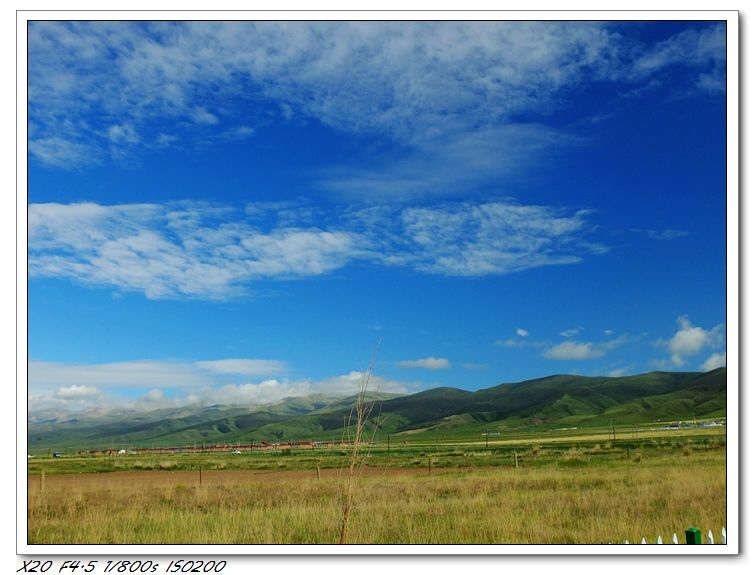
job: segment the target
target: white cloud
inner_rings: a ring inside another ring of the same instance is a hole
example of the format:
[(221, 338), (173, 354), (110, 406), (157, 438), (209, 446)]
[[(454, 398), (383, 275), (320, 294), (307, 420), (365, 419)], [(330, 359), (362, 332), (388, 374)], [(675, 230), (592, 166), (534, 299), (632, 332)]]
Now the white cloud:
[(164, 393), (159, 389), (152, 389), (142, 396), (137, 400), (141, 404), (156, 408), (164, 405), (166, 401)]
[(107, 133), (108, 139), (112, 142), (118, 144), (136, 144), (141, 140), (132, 125), (126, 124), (116, 124), (118, 125), (113, 125), (108, 128)]
[(180, 140), (178, 136), (167, 134), (161, 133), (156, 136), (155, 141), (155, 145), (159, 148), (165, 148), (171, 146)]
[(83, 167), (98, 162), (100, 154), (97, 149), (92, 149), (89, 145), (59, 136), (51, 135), (52, 136), (29, 140), (28, 145), (29, 153), (44, 163), (54, 167), (67, 169)]
[(185, 297), (211, 299), (226, 299), (245, 292), (245, 284), (256, 280), (321, 275), (343, 266), (354, 256), (356, 248), (352, 234), (341, 231), (328, 231), (315, 228), (278, 228), (268, 232), (261, 231), (246, 221), (227, 221), (229, 210), (187, 203), (166, 206), (154, 204), (106, 206), (89, 203), (76, 204), (30, 204), (29, 209), (29, 277), (64, 277), (81, 284), (113, 287), (128, 291), (141, 291), (150, 299)]
[(358, 392), (362, 388), (365, 377), (368, 377), (367, 386), (368, 390), (392, 393), (406, 393), (408, 388), (408, 384), (403, 382), (387, 379), (373, 373), (354, 370), (342, 375), (315, 381), (311, 385), (315, 392), (336, 395), (352, 395)]
[(525, 337), (529, 336), (529, 332), (526, 330), (521, 328), (517, 328), (516, 330), (516, 334), (521, 337)]
[(570, 329), (559, 332), (559, 335), (569, 338), (573, 337), (577, 335), (581, 332), (583, 328), (579, 327), (575, 327), (575, 328)]
[(229, 129), (219, 135), (219, 139), (231, 141), (247, 139), (253, 135), (256, 131), (251, 127), (241, 125), (243, 126), (237, 126)]
[(610, 370), (606, 375), (609, 377), (621, 377), (628, 374), (628, 370), (624, 368), (617, 368)]
[(243, 215), (228, 207), (189, 202), (166, 204), (138, 204), (106, 206), (93, 203), (65, 204), (29, 204), (28, 212), (29, 277), (62, 277), (81, 284), (141, 292), (151, 299), (178, 298), (227, 299), (248, 293), (251, 285), (259, 281), (326, 275), (356, 260), (391, 266), (408, 267), (424, 273), (452, 276), (478, 276), (508, 274), (548, 265), (560, 265), (580, 262), (585, 255), (603, 252), (605, 247), (586, 241), (588, 212), (569, 213), (544, 206), (530, 206), (501, 202), (476, 204), (469, 202), (446, 203), (433, 207), (375, 206), (335, 215), (323, 214), (304, 205), (299, 209), (295, 204), (280, 210), (268, 230), (260, 227), (272, 215), (269, 206), (247, 206)]
[[(320, 394), (337, 397), (345, 397), (359, 392), (366, 372), (352, 371), (345, 374), (318, 380), (302, 379), (298, 380), (278, 379), (267, 379), (257, 383), (230, 384), (212, 387), (205, 387), (192, 393), (191, 402), (197, 404), (256, 405), (275, 402), (288, 397), (306, 396), (312, 394)], [(395, 393), (407, 393), (407, 384), (383, 378), (374, 374), (369, 375), (368, 390)]]
[(382, 153), (374, 152), (365, 160), (350, 158), (349, 165), (325, 167), (318, 174), (317, 185), (328, 192), (351, 199), (379, 198), (383, 201), (406, 201), (419, 197), (440, 197), (461, 194), (493, 180), (499, 185), (503, 179), (528, 168), (547, 157), (582, 144), (583, 140), (537, 124), (518, 124), (475, 129), (468, 132), (434, 134), (432, 138), (425, 137), (398, 151), (391, 149)]
[(685, 30), (659, 43), (636, 59), (633, 64), (632, 73), (638, 77), (646, 77), (673, 66), (692, 68), (699, 70), (697, 75), (691, 73), (690, 78), (694, 83), (692, 87), (705, 91), (718, 92), (725, 89), (725, 70), (726, 42), (725, 25), (717, 24), (713, 26), (698, 30), (693, 29)]
[(401, 361), (397, 364), (402, 367), (433, 369), (433, 370), (440, 369), (448, 369), (451, 365), (448, 359), (444, 358), (427, 357), (422, 359)]
[(78, 385), (73, 384), (67, 387), (62, 386), (54, 393), (55, 397), (66, 400), (76, 400), (98, 398), (102, 395), (102, 392), (94, 386)]
[[(267, 378), (255, 382), (247, 380), (268, 372), (280, 371), (287, 364), (270, 360), (248, 360), (231, 359), (202, 362), (138, 361), (81, 365), (30, 361), (28, 377), (29, 385), (28, 401), (30, 414), (48, 409), (75, 410), (102, 410), (121, 408), (142, 410), (189, 405), (255, 405), (277, 401), (286, 397), (301, 396), (317, 393), (338, 397), (351, 395), (359, 391), (366, 373), (357, 371), (318, 380), (307, 379)], [(398, 393), (407, 393), (408, 385), (402, 382), (387, 379), (375, 374), (369, 374), (368, 390)]]
[(184, 388), (201, 386), (212, 382), (211, 378), (200, 372), (190, 363), (159, 361), (135, 361), (98, 364), (67, 364), (51, 362), (29, 361), (28, 378), (30, 389), (42, 388), (75, 388), (80, 385), (87, 388), (138, 387), (160, 387), (173, 385)]
[(647, 229), (632, 229), (631, 231), (645, 234), (648, 238), (658, 240), (666, 240), (664, 241), (679, 239), (690, 235), (689, 232), (672, 229), (666, 229), (662, 231)]
[[(185, 394), (196, 396), (195, 402), (201, 400), (211, 403), (211, 390), (224, 386), (239, 386), (239, 380), (288, 372), (289, 368), (285, 362), (274, 360), (252, 359), (228, 359), (222, 360), (188, 362), (147, 360), (92, 364), (70, 364), (30, 360), (28, 364), (29, 404), (30, 411), (48, 408), (80, 409), (93, 406), (108, 407), (131, 405), (136, 401), (138, 405), (156, 407), (174, 407), (189, 402)], [(140, 390), (149, 390), (138, 399), (121, 396), (127, 391), (132, 396)], [(163, 393), (167, 389), (179, 391), (178, 395)]]
[(375, 236), (376, 255), (387, 265), (408, 266), (426, 273), (454, 276), (477, 276), (506, 274), (549, 265), (575, 264), (581, 261), (586, 254), (602, 253), (606, 248), (601, 245), (588, 242), (584, 237), (587, 232), (586, 219), (589, 213), (583, 210), (572, 214), (545, 206), (530, 206), (504, 202), (490, 202), (478, 204), (466, 202), (440, 204), (432, 207), (407, 207), (391, 218), (371, 211), (365, 219), (374, 218), (382, 236)]
[(231, 384), (213, 388), (207, 388), (200, 390), (196, 393), (198, 403), (212, 404), (213, 403), (231, 405), (253, 405), (274, 402), (285, 397), (312, 394), (310, 382), (291, 382), (284, 380), (269, 379), (258, 383)]
[(197, 107), (192, 111), (191, 116), (194, 121), (199, 124), (204, 125), (214, 125), (218, 123), (219, 119), (213, 114), (202, 107)]
[(601, 342), (579, 342), (571, 340), (565, 341), (550, 347), (543, 352), (543, 357), (554, 360), (585, 360), (598, 358), (604, 356), (607, 352), (617, 348), (626, 343), (629, 339), (626, 335), (612, 340)]
[(671, 355), (670, 362), (677, 368), (685, 365), (687, 357), (698, 355), (704, 348), (713, 347), (719, 347), (725, 344), (725, 332), (723, 324), (719, 324), (710, 330), (706, 330), (698, 326), (694, 326), (686, 316), (682, 316), (677, 319), (679, 329), (669, 341), (661, 341), (660, 345), (667, 348)]
[(505, 340), (496, 340), (493, 344), (499, 347), (515, 349), (524, 349), (528, 348), (535, 349), (545, 347), (547, 344), (541, 341), (534, 341), (520, 336), (515, 338), (509, 338)]
[(605, 352), (589, 342), (583, 343), (571, 341), (566, 341), (549, 348), (543, 352), (543, 356), (549, 359), (560, 360), (580, 360), (597, 358), (602, 356)]
[(722, 353), (715, 353), (710, 356), (701, 366), (702, 369), (707, 372), (717, 368), (726, 366), (726, 353), (724, 352)]
[[(461, 186), (464, 180), (446, 166), (455, 155), (466, 176), (489, 178), (501, 175), (520, 161), (536, 159), (550, 140), (546, 133), (524, 141), (532, 150), (518, 145), (516, 115), (544, 115), (563, 105), (572, 94), (591, 82), (648, 83), (670, 65), (681, 65), (701, 90), (721, 90), (725, 35), (721, 27), (689, 30), (651, 46), (637, 45), (619, 24), (595, 22), (101, 22), (31, 22), (28, 29), (30, 140), (29, 152), (39, 161), (60, 167), (75, 167), (105, 155), (107, 134), (98, 119), (116, 117), (145, 137), (156, 120), (173, 122), (183, 139), (191, 139), (193, 130), (206, 137), (208, 129), (224, 130), (218, 116), (255, 128), (268, 120), (267, 112), (277, 109), (282, 122), (311, 118), (343, 132), (383, 136), (406, 147), (408, 161), (395, 163), (384, 157), (379, 160), (386, 172), (365, 167), (323, 183), (338, 186), (374, 184), (386, 192), (398, 186), (415, 187), (432, 172), (424, 158)], [(73, 154), (67, 164), (42, 144), (56, 136), (91, 152)]]
[(687, 355), (692, 355), (697, 354), (705, 343), (707, 338), (707, 334), (705, 330), (699, 327), (693, 327), (687, 318), (680, 318), (679, 321), (681, 328), (672, 338), (669, 342), (669, 349), (675, 358)]
[[(207, 109), (223, 101), (264, 97), (278, 104), (282, 118), (309, 117), (341, 130), (384, 134), (407, 143), (441, 130), (454, 131), (501, 119), (520, 111), (551, 106), (558, 91), (601, 72), (610, 56), (611, 35), (598, 23), (513, 23), (243, 22), (128, 23), (124, 22), (33, 22), (29, 28), (29, 87), (30, 113), (42, 136), (61, 132), (65, 125), (80, 144), (97, 147), (96, 132), (79, 120), (83, 115), (117, 116), (136, 126), (157, 118), (187, 119), (206, 127), (219, 123), (217, 115)], [(259, 123), (261, 116), (253, 112), (244, 121)]]

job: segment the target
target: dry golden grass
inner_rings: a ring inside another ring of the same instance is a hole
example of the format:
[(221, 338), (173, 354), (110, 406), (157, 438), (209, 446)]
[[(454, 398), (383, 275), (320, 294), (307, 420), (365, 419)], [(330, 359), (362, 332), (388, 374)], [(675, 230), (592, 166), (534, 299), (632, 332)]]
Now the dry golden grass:
[[(529, 544), (637, 542), (643, 537), (654, 540), (660, 533), (666, 540), (692, 526), (717, 531), (726, 525), (725, 451), (721, 450), (696, 451), (687, 455), (680, 451), (661, 457), (629, 458), (616, 465), (590, 465), (588, 451), (567, 453), (559, 464), (543, 467), (454, 470), (386, 470), (364, 469), (351, 512), (348, 542), (370, 544)], [(337, 470), (323, 470), (319, 481), (314, 470), (282, 473), (227, 471), (205, 472), (201, 487), (196, 473), (165, 471), (47, 476), (43, 492), (39, 476), (29, 479), (28, 543), (195, 544), (338, 543), (342, 519), (340, 479)]]

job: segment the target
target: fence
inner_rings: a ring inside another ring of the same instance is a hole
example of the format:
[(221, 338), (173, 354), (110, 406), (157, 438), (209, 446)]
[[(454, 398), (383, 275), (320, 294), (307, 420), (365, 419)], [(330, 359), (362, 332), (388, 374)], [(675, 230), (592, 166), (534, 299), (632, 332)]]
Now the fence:
[[(715, 544), (714, 536), (711, 530), (708, 530), (706, 539), (704, 542), (702, 539), (700, 530), (695, 528), (690, 528), (685, 531), (685, 544), (700, 544), (704, 543), (711, 544)], [(722, 527), (721, 532), (720, 544), (726, 544), (726, 529)], [(674, 533), (671, 539), (671, 544), (678, 544), (679, 540), (676, 533)], [(664, 544), (660, 534), (657, 538), (656, 544)], [(640, 544), (647, 544), (647, 540), (643, 537)], [(623, 544), (630, 544), (629, 540), (625, 540)]]

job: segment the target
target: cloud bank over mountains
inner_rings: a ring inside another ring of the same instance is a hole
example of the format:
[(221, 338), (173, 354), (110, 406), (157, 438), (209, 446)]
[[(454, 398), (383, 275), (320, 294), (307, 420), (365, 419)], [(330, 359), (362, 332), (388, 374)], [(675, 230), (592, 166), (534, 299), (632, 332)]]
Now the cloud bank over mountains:
[[(285, 362), (277, 360), (247, 359), (239, 358), (190, 362), (184, 361), (147, 360), (93, 364), (70, 364), (36, 361), (29, 361), (29, 413), (58, 408), (63, 412), (91, 409), (107, 409), (122, 408), (145, 410), (188, 405), (259, 405), (274, 402), (287, 397), (315, 394), (343, 397), (357, 393), (366, 373), (354, 370), (347, 373), (315, 380), (304, 377), (296, 377), (294, 369)], [(393, 393), (406, 393), (413, 387), (413, 383), (401, 382), (370, 374), (370, 389)]]

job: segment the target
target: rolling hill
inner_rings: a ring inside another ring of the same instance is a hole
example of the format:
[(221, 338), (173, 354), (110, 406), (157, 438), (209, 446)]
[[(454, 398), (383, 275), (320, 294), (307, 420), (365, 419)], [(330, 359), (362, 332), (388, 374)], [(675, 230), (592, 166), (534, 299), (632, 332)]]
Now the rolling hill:
[[(371, 394), (370, 399), (374, 404), (370, 420), (379, 435), (426, 434), (478, 434), (482, 430), (524, 425), (556, 426), (571, 425), (604, 425), (608, 422), (631, 424), (663, 420), (722, 417), (726, 415), (726, 367), (705, 373), (655, 372), (625, 377), (589, 377), (573, 375), (557, 375), (515, 383), (506, 383), (472, 392), (448, 387), (435, 388), (410, 395)], [(29, 449), (58, 447), (101, 448), (112, 444), (139, 446), (207, 444), (259, 441), (292, 441), (337, 439), (343, 436), (355, 398), (313, 396), (286, 398), (274, 404), (252, 407), (216, 406), (140, 412), (125, 412), (62, 418), (28, 418)]]

